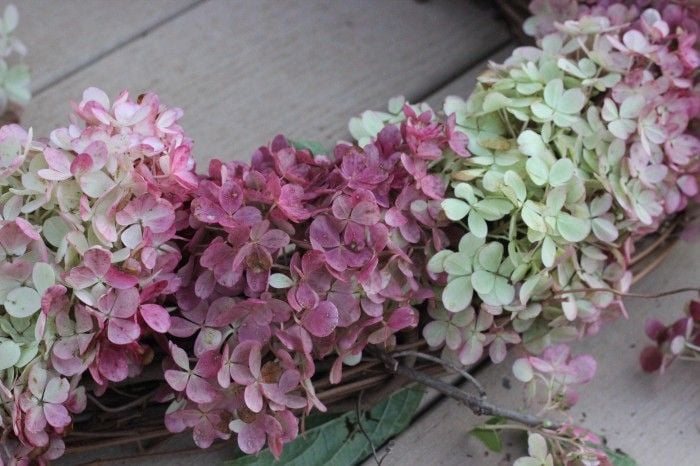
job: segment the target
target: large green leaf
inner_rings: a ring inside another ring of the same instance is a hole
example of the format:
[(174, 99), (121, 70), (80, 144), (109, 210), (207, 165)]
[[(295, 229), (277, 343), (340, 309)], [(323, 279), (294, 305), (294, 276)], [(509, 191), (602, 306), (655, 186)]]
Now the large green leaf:
[[(359, 428), (355, 411), (329, 419), (327, 415), (322, 423), (313, 422), (314, 428), (309, 425), (310, 417), (307, 421), (307, 431), (294, 441), (286, 445), (280, 459), (276, 461), (268, 449), (255, 456), (244, 456), (226, 463), (227, 466), (322, 466), (331, 464), (335, 466), (349, 466), (354, 465), (372, 454), (372, 446)], [(423, 392), (416, 389), (404, 389), (391, 396), (388, 400), (378, 405), (368, 412), (360, 413), (363, 428), (371, 439), (373, 446), (378, 447), (407, 427), (419, 405)]]

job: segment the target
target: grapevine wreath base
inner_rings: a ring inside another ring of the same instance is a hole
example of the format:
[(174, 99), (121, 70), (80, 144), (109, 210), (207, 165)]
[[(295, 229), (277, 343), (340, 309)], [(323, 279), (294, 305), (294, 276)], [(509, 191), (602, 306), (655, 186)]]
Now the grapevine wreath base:
[[(592, 380), (597, 363), (590, 355), (572, 355), (567, 343), (598, 332), (604, 323), (629, 314), (622, 300), (631, 285), (661, 262), (688, 222), (699, 195), (700, 144), (694, 124), (700, 111), (697, 77), (700, 8), (682, 0), (614, 1), (535, 0), (523, 28), (536, 45), (518, 48), (503, 64), (491, 63), (468, 98), (448, 97), (441, 112), (394, 97), (385, 112), (368, 111), (350, 121), (352, 140), (327, 148), (278, 136), (254, 153), (249, 163), (212, 161), (204, 175), (195, 172), (193, 145), (178, 122), (183, 110), (166, 107), (153, 92), (133, 98), (125, 91), (113, 101), (99, 88), (86, 89), (69, 124), (41, 137), (13, 123), (0, 128), (0, 433), (0, 464), (46, 463), (65, 454), (133, 443), (144, 453), (172, 433), (190, 431), (198, 448), (234, 438), (242, 454), (283, 458), (316, 412), (356, 412), (358, 428), (379, 458), (358, 414), (414, 383), (439, 390), (492, 419), (472, 432), (488, 446), (497, 446), (499, 430), (527, 430), (529, 455), (516, 460), (516, 465), (612, 465), (615, 456), (598, 436), (574, 424), (566, 412), (578, 399), (577, 387)], [(496, 405), (465, 369), (488, 360), (500, 364), (511, 351), (520, 356), (513, 365), (513, 375), (527, 386), (528, 413)], [(667, 345), (676, 354), (691, 344), (657, 325), (658, 348), (648, 349), (645, 367), (654, 370)], [(472, 383), (475, 394), (440, 381), (445, 370), (455, 372)], [(501, 2), (506, 14), (518, 24), (519, 3)], [(0, 29), (13, 30), (12, 10)]]

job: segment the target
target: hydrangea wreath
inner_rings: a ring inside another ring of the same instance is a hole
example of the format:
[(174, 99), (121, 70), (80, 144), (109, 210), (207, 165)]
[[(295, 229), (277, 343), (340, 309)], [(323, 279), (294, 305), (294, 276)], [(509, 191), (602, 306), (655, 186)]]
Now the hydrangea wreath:
[[(441, 113), (396, 97), (385, 112), (367, 111), (348, 125), (356, 143), (340, 142), (331, 151), (277, 137), (254, 153), (250, 163), (211, 161), (207, 175), (196, 174), (191, 141), (178, 123), (183, 111), (165, 106), (151, 92), (132, 99), (125, 91), (112, 102), (100, 89), (88, 88), (74, 108), (73, 123), (40, 140), (17, 125), (0, 127), (0, 432), (0, 464), (44, 463), (63, 454), (74, 416), (114, 384), (137, 377), (146, 366), (158, 368), (163, 385), (150, 398), (168, 404), (164, 422), (171, 433), (191, 429), (198, 447), (234, 437), (243, 453), (256, 454), (266, 446), (276, 458), (298, 435), (309, 412), (326, 408), (315, 391), (320, 365), (328, 363), (330, 383), (342, 382), (344, 368), (374, 357), (390, 369), (440, 390), (445, 384), (405, 365), (394, 350), (401, 334), (420, 331), (432, 353), (410, 353), (458, 371), (487, 357), (499, 364), (511, 350), (520, 352), (512, 371), (527, 385), (528, 400), (539, 408), (538, 417), (502, 408), (462, 391), (457, 396), (479, 412), (500, 415), (477, 431), (481, 439), (514, 425), (500, 422), (507, 417), (529, 432), (529, 456), (516, 459), (516, 465), (609, 465), (615, 460), (596, 435), (572, 424), (568, 416), (540, 417), (565, 411), (577, 401), (577, 387), (593, 378), (597, 362), (588, 355), (573, 356), (566, 343), (597, 331), (605, 321), (627, 314), (622, 300), (632, 281), (630, 265), (635, 243), (697, 200), (700, 145), (691, 124), (700, 111), (697, 74), (700, 57), (696, 49), (700, 10), (682, 1), (611, 1), (535, 0), (525, 30), (537, 38), (537, 46), (519, 48), (502, 64), (492, 63), (469, 98), (448, 97)], [(647, 331), (661, 346), (645, 350), (645, 367), (651, 370), (667, 365), (664, 348), (676, 355), (698, 348), (700, 313), (692, 303), (688, 318), (668, 329), (654, 322)], [(11, 9), (3, 30), (15, 29)]]

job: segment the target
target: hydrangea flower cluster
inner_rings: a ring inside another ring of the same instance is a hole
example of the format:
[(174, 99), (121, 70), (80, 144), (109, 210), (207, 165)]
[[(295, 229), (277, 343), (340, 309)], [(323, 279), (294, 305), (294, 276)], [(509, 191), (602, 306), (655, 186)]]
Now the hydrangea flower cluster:
[(447, 217), (465, 232), (457, 246), (434, 255), (427, 268), (447, 283), (441, 293), (444, 310), (435, 311), (436, 321), (424, 329), (425, 338), (434, 346), (445, 344), (446, 355), (466, 364), (476, 362), (489, 342), (491, 359), (498, 363), (505, 356), (505, 343), (521, 342), (529, 352), (538, 354), (546, 347), (597, 331), (604, 320), (626, 312), (621, 299), (607, 289), (624, 293), (631, 283), (629, 264), (635, 240), (655, 230), (672, 214), (683, 209), (698, 193), (697, 179), (700, 142), (689, 125), (700, 110), (695, 74), (700, 58), (695, 49), (697, 22), (692, 22), (688, 7), (672, 4), (659, 11), (616, 2), (600, 2), (594, 7), (580, 6), (580, 12), (562, 23), (546, 24), (546, 16), (535, 17), (538, 47), (519, 47), (503, 65), (492, 64), (469, 99), (447, 98), (444, 113), (456, 117), (456, 130), (468, 134), (471, 157), (442, 161), (452, 183), (443, 207)]
[(4, 114), (9, 109), (17, 113), (28, 103), (31, 97), (30, 80), (30, 74), (28, 66), (20, 61), (27, 51), (23, 43), (13, 35), (18, 25), (19, 19), (17, 8), (12, 4), (7, 4), (0, 20), (0, 115)]
[[(161, 305), (162, 297), (178, 290), (180, 280), (174, 271), (182, 256), (173, 242), (179, 222), (186, 224), (188, 218), (176, 215), (198, 184), (190, 151), (192, 145), (177, 122), (183, 112), (163, 106), (155, 94), (145, 94), (132, 101), (125, 91), (112, 104), (105, 93), (92, 87), (84, 92), (82, 101), (74, 105), (75, 123), (52, 132), (49, 141), (33, 140), (32, 135), (15, 124), (0, 128), (0, 308), (0, 418), (5, 459), (34, 457), (52, 460), (64, 451), (60, 437), (71, 428), (71, 414), (84, 410), (87, 398), (81, 376), (88, 373), (101, 394), (110, 382), (118, 382), (138, 374), (154, 353), (143, 337), (152, 333), (163, 334), (170, 329), (169, 311)], [(6, 442), (11, 432), (21, 443)]]
[(418, 305), (425, 305), (435, 297), (423, 272), (429, 257), (447, 244), (440, 204), (446, 187), (443, 178), (429, 173), (430, 167), (448, 153), (466, 155), (466, 137), (454, 131), (454, 121), (442, 124), (431, 111), (419, 112), (406, 104), (402, 111), (408, 116), (401, 124), (384, 126), (374, 139), (362, 148), (345, 143), (337, 144), (332, 156), (294, 147), (281, 135), (253, 155), (251, 164), (211, 162), (208, 179), (201, 181), (190, 207), (191, 236), (184, 248), (191, 256), (177, 273), (182, 285), (176, 294), (179, 312), (171, 319), (171, 360), (166, 361), (165, 378), (176, 395), (166, 415), (166, 426), (176, 432), (193, 427), (195, 442), (203, 448), (235, 431), (242, 452), (257, 453), (266, 443), (275, 455), (281, 454), (282, 445), (296, 437), (300, 426), (293, 410), (326, 409), (315, 394), (312, 382), (317, 360), (331, 358), (330, 382), (340, 382), (344, 365), (358, 364), (368, 343), (389, 349), (395, 344), (397, 332), (417, 327), (419, 319)]

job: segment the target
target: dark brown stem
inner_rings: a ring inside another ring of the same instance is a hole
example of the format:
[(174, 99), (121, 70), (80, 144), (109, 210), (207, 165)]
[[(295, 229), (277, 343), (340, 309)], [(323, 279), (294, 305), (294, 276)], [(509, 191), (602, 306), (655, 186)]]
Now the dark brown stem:
[(543, 427), (555, 430), (561, 427), (560, 423), (533, 415), (498, 406), (480, 397), (467, 393), (459, 388), (404, 365), (393, 358), (390, 354), (374, 349), (373, 354), (382, 361), (388, 369), (397, 374), (434, 389), (452, 398), (465, 404), (475, 415), (499, 416), (522, 424), (531, 427)]

